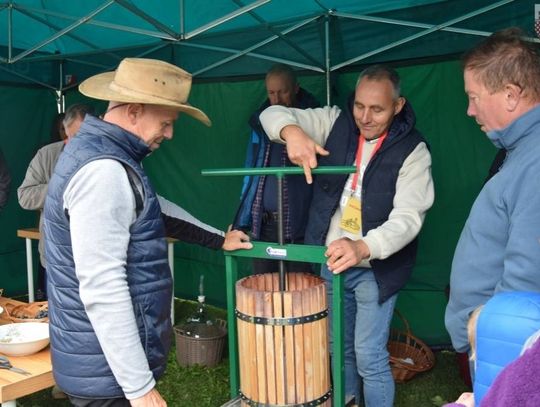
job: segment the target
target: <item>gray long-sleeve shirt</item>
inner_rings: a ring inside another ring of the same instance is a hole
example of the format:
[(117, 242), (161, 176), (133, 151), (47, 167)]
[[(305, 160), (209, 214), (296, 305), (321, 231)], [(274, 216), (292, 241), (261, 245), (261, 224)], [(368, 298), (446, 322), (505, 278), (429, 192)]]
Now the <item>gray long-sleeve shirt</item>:
[[(48, 183), (53, 173), (56, 164), (65, 144), (62, 140), (45, 146), (38, 150), (38, 151), (31, 161), (29, 165), (24, 179), (17, 191), (18, 199), (20, 205), (23, 209), (40, 211), (39, 229), (41, 230), (43, 221), (42, 212), (47, 194)], [(44, 244), (43, 239), (40, 239), (38, 247), (41, 264), (46, 268), (46, 263), (44, 255)]]

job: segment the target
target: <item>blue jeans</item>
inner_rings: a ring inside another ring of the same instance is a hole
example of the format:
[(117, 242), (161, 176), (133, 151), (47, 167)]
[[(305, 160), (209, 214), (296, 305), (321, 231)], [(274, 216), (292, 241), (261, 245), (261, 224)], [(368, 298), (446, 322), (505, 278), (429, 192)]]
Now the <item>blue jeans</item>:
[[(395, 387), (389, 363), (389, 355), (387, 347), (390, 326), (397, 297), (397, 293), (382, 304), (378, 303), (379, 289), (372, 270), (367, 268), (351, 268), (345, 272), (344, 279), (344, 346), (345, 368), (345, 392), (346, 396), (355, 395), (357, 405), (364, 399), (365, 407), (393, 407)], [(329, 304), (332, 305), (332, 274), (324, 264), (320, 275), (325, 279), (329, 298)], [(332, 332), (330, 328), (330, 344), (334, 343)], [(360, 389), (360, 382), (363, 382), (363, 398)], [(332, 317), (330, 312), (330, 324)]]

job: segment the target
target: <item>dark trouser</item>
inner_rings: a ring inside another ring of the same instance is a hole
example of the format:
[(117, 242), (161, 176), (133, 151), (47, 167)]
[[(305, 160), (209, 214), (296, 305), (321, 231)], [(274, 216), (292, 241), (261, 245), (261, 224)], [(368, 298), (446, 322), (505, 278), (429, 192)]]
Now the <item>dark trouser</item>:
[(39, 263), (37, 275), (37, 284), (36, 295), (35, 297), (37, 301), (46, 301), (47, 299), (47, 291), (46, 287), (47, 283), (46, 270), (41, 263), (40, 261)]
[[(261, 227), (261, 231), (259, 239), (261, 241), (278, 243), (278, 227), (277, 216), (266, 213), (263, 216), (263, 221)], [(252, 270), (253, 274), (279, 272), (279, 260), (261, 259), (253, 259), (253, 268)], [(286, 272), (300, 272), (313, 273), (312, 265), (311, 263), (290, 261), (284, 261), (284, 267)], [(285, 243), (303, 244), (303, 240), (287, 241)]]
[(81, 398), (70, 396), (68, 396), (70, 401), (73, 406), (78, 407), (131, 407), (130, 401), (125, 398), (103, 399), (89, 399)]

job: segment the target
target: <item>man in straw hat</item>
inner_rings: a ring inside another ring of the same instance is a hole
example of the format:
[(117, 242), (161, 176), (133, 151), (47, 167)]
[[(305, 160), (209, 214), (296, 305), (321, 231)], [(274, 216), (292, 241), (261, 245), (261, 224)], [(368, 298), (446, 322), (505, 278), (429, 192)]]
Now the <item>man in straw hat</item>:
[(161, 142), (172, 137), (174, 123), (180, 112), (184, 112), (210, 126), (210, 121), (205, 113), (187, 103), (192, 75), (175, 66), (158, 60), (125, 58), (116, 71), (96, 75), (81, 83), (79, 90), (88, 97), (111, 101), (102, 120), (87, 116), (77, 135), (66, 147), (58, 162), (49, 186), (45, 209), (44, 231), (49, 274), (50, 329), (53, 370), (56, 382), (69, 396), (75, 406), (165, 406), (165, 402), (155, 388), (156, 381), (165, 369), (171, 338), (170, 304), (172, 295), (172, 279), (167, 260), (166, 234), (215, 248), (230, 250), (251, 247), (247, 235), (239, 231), (230, 231), (223, 235), (192, 218), (187, 221), (179, 208), (157, 196), (141, 165), (142, 159), (160, 146)]

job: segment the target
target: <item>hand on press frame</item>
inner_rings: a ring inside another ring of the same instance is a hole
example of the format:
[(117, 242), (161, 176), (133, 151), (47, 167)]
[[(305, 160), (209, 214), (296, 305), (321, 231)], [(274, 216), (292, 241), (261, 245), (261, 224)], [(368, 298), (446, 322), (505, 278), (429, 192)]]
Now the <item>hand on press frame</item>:
[(154, 388), (144, 395), (138, 398), (130, 400), (131, 407), (166, 407), (167, 405), (166, 401), (162, 398), (158, 391)]
[(325, 253), (329, 270), (335, 274), (338, 274), (356, 265), (364, 259), (369, 258), (370, 254), (370, 250), (363, 240), (354, 241), (348, 238), (340, 238), (330, 243)]
[(293, 125), (288, 125), (281, 130), (280, 136), (286, 143), (287, 151), (289, 159), (292, 163), (296, 164), (303, 168), (307, 183), (312, 184), (312, 178), (311, 169), (316, 168), (317, 166), (317, 154), (325, 156), (329, 155), (329, 152), (311, 139), (299, 126)]
[(223, 244), (222, 249), (226, 251), (231, 251), (241, 249), (250, 249), (254, 246), (248, 241), (250, 240), (249, 236), (245, 233), (239, 230), (231, 230), (233, 225), (230, 225), (225, 235), (225, 240)]

